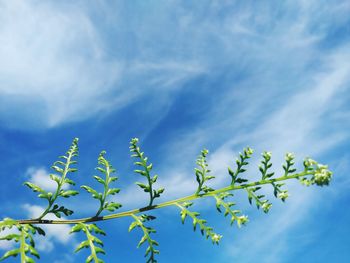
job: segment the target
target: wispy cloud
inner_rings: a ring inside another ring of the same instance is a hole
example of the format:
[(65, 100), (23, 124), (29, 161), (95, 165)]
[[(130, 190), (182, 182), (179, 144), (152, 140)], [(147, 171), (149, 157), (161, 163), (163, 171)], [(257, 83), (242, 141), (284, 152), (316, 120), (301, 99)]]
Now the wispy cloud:
[[(107, 44), (103, 39), (103, 32), (98, 30), (94, 20), (89, 14), (88, 9), (73, 5), (68, 6), (57, 3), (38, 3), (34, 1), (11, 1), (0, 4), (2, 15), (0, 31), (0, 54), (1, 58), (0, 67), (1, 74), (0, 97), (1, 104), (0, 111), (0, 118), (5, 126), (14, 128), (33, 129), (53, 127), (63, 123), (82, 120), (99, 113), (117, 109), (125, 106), (139, 97), (154, 89), (167, 90), (175, 87), (190, 75), (197, 74), (202, 69), (197, 65), (190, 63), (171, 62), (162, 60), (157, 63), (140, 60), (129, 63), (112, 56), (108, 51)], [(140, 88), (140, 79), (143, 84)]]

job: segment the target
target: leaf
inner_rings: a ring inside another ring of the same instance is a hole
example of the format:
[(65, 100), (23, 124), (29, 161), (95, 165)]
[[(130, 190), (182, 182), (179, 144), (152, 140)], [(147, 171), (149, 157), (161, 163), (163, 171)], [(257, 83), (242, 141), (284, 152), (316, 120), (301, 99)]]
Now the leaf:
[(137, 221), (133, 221), (130, 225), (128, 231), (131, 232), (137, 225), (138, 227), (138, 222)]
[(29, 253), (38, 258), (40, 258), (40, 256), (36, 249), (32, 246), (27, 246), (29, 249)]
[(81, 188), (82, 188), (93, 195), (91, 196), (96, 199), (100, 199), (101, 196), (97, 191), (90, 187), (85, 185), (82, 185)]
[(45, 192), (43, 189), (38, 186), (34, 184), (29, 182), (25, 182), (24, 185), (28, 186), (30, 188), (35, 192)]
[(7, 258), (12, 256), (15, 257), (19, 254), (20, 254), (20, 250), (18, 249), (14, 249), (12, 250), (11, 250), (5, 253), (0, 259), (0, 261), (1, 261)]
[(41, 228), (37, 226), (31, 225), (31, 227), (35, 229), (38, 234), (44, 236), (46, 235), (45, 231)]
[[(96, 254), (97, 253), (106, 254), (104, 250), (103, 249), (99, 247), (95, 247)], [(100, 262), (103, 262), (101, 259)]]
[(114, 195), (120, 192), (120, 189), (116, 188), (111, 188), (107, 191), (107, 195)]
[(60, 182), (61, 178), (56, 175), (52, 174), (50, 174), (50, 178), (58, 184), (60, 184)]
[(88, 248), (89, 246), (89, 242), (90, 241), (86, 240), (82, 242), (77, 246), (77, 247), (74, 252), (76, 253), (77, 252), (84, 248)]
[(112, 203), (107, 203), (105, 207), (105, 209), (112, 212), (120, 208), (121, 206), (121, 204), (117, 203), (116, 203), (110, 202)]
[(93, 176), (98, 182), (104, 185), (105, 185), (105, 181), (100, 177), (95, 175), (96, 176)]
[(150, 191), (150, 187), (142, 183), (138, 182), (134, 183), (144, 190), (144, 192), (149, 192)]
[(65, 173), (64, 172), (64, 169), (61, 168), (55, 165), (54, 164), (51, 168), (57, 172), (61, 174)]
[(95, 224), (92, 224), (88, 225), (90, 231), (92, 231), (96, 233), (97, 234), (106, 235), (106, 233), (100, 228)]
[(66, 178), (65, 177), (64, 183), (70, 184), (71, 185), (75, 185), (75, 182), (73, 180)]
[(107, 171), (104, 169), (100, 167), (96, 167), (96, 171), (97, 170), (104, 174), (107, 174)]
[(147, 237), (148, 236), (144, 235), (139, 242), (137, 246), (139, 248), (146, 240), (147, 242)]
[(60, 195), (61, 196), (65, 198), (67, 198), (71, 196), (75, 196), (75, 195), (79, 194), (79, 192), (74, 190), (65, 190), (67, 191), (61, 190)]
[(28, 263), (35, 263), (35, 261), (31, 258), (27, 256), (25, 258), (25, 262)]
[(45, 199), (50, 200), (52, 196), (52, 193), (50, 192), (44, 192), (42, 193), (41, 193), (37, 196), (40, 198), (41, 198)]
[(12, 239), (16, 241), (17, 243), (20, 238), (20, 235), (16, 234), (10, 234), (3, 237), (0, 237), (0, 240), (12, 240)]
[(69, 233), (79, 232), (83, 229), (83, 225), (81, 224), (78, 224), (74, 225), (71, 229)]

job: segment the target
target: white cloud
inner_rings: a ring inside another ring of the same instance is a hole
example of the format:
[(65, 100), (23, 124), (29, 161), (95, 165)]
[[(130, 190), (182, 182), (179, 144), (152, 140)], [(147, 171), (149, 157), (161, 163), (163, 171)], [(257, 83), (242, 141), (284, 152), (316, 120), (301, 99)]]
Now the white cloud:
[(17, 118), (30, 128), (53, 126), (63, 122), (81, 119), (100, 110), (103, 106), (96, 103), (94, 108), (90, 108), (86, 112), (86, 106), (98, 100), (101, 94), (108, 92), (111, 86), (119, 76), (119, 67), (117, 63), (107, 61), (104, 56), (103, 46), (99, 39), (98, 33), (87, 16), (76, 6), (67, 7), (54, 5), (47, 2), (41, 3), (34, 1), (11, 1), (1, 3), (0, 8), (2, 14), (0, 32), (0, 55), (2, 59), (0, 65), (1, 78), (0, 95), (1, 102), (0, 117), (8, 126), (21, 124), (13, 121)]
[[(48, 253), (54, 249), (54, 243), (57, 242), (66, 245), (71, 244), (74, 246), (76, 243), (75, 238), (71, 235), (69, 235), (70, 227), (69, 225), (39, 225), (44, 230), (46, 234), (44, 237), (39, 235), (35, 236), (36, 248), (40, 251)], [(36, 218), (41, 215), (44, 210), (44, 208), (40, 206), (25, 204), (21, 206), (28, 214), (28, 218)], [(8, 250), (12, 248), (14, 244), (10, 242), (6, 241), (0, 241), (0, 249), (4, 250)], [(6, 229), (3, 231), (1, 231), (1, 236), (5, 236), (5, 235), (18, 232), (17, 230), (13, 229)], [(45, 218), (48, 219), (58, 219), (53, 215), (48, 214)]]
[[(46, 233), (45, 238), (38, 238), (37, 243), (38, 249), (46, 252), (50, 252), (54, 247), (54, 242), (58, 242), (65, 245), (72, 244), (74, 245), (76, 242), (73, 236), (69, 234), (71, 227), (68, 225), (40, 225)], [(29, 218), (36, 218), (41, 215), (44, 210), (44, 208), (40, 206), (33, 205), (27, 204), (23, 204), (23, 209), (27, 211)], [(53, 219), (51, 220), (58, 219), (54, 215), (50, 214), (45, 217), (45, 219)], [(66, 219), (63, 216), (62, 219)]]
[[(0, 250), (9, 250), (13, 248), (14, 247), (14, 243), (6, 240), (0, 240)], [(0, 232), (1, 237), (5, 237), (6, 235), (18, 233), (19, 232), (15, 229), (14, 228), (10, 229), (4, 229), (4, 230)]]
[(116, 57), (111, 56), (108, 45), (104, 40), (107, 36), (101, 25), (90, 15), (87, 7), (82, 8), (79, 4), (67, 4), (54, 2), (21, 1), (15, 0), (1, 3), (0, 52), (1, 61), (0, 66), (1, 77), (0, 94), (0, 117), (3, 125), (14, 128), (29, 129), (38, 129), (57, 126), (63, 123), (82, 120), (100, 113), (118, 109), (153, 90), (159, 90), (166, 94), (188, 78), (202, 71), (202, 67), (190, 61), (177, 61), (162, 59), (158, 60), (154, 59), (142, 58), (126, 62), (117, 56), (124, 57), (123, 51), (127, 46), (120, 50), (116, 50)]
[[(285, 106), (275, 112), (264, 122), (253, 131), (241, 137), (243, 143), (250, 139), (257, 148), (270, 150), (278, 156), (276, 163), (281, 163), (284, 152), (292, 151), (300, 155), (310, 154), (316, 157), (348, 138), (348, 134), (341, 130), (334, 132), (331, 136), (323, 134), (323, 127), (327, 121), (324, 117), (330, 109), (328, 105), (332, 104), (333, 99), (341, 94), (344, 89), (348, 89), (350, 80), (348, 73), (350, 69), (350, 57), (345, 55), (343, 49), (332, 55), (324, 57), (328, 69), (314, 76), (313, 86), (306, 90), (302, 90), (286, 101)], [(290, 229), (303, 219), (307, 218), (310, 207), (317, 204), (317, 193), (311, 189), (301, 189), (299, 185), (291, 184), (289, 188), (292, 195), (291, 199), (282, 210), (270, 215), (268, 220), (259, 219), (260, 223), (248, 227), (244, 237), (236, 245), (227, 247), (229, 252), (237, 258), (245, 258), (245, 262), (255, 262), (257, 255), (262, 255), (262, 262), (281, 262), (282, 255), (288, 252), (283, 244), (286, 240)], [(220, 162), (226, 163), (228, 156), (231, 156), (232, 152), (225, 150)], [(269, 248), (277, 239), (281, 245), (275, 248), (273, 254)], [(229, 140), (223, 147), (232, 149), (234, 142)], [(222, 149), (213, 155), (221, 156)], [(260, 236), (258, 240), (253, 236)]]
[(48, 172), (43, 168), (31, 167), (27, 169), (26, 174), (29, 178), (29, 180), (28, 181), (33, 183), (39, 186), (43, 189), (47, 191), (55, 191), (57, 187), (57, 183), (51, 179)]

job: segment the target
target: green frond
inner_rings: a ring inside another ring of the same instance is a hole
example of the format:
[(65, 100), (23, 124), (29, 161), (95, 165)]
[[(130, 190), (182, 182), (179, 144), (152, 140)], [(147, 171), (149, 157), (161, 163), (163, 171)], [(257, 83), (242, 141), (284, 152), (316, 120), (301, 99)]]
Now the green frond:
[(240, 184), (245, 183), (249, 180), (242, 178), (238, 177), (238, 175), (245, 172), (246, 170), (247, 169), (243, 168), (249, 164), (248, 159), (250, 159), (254, 151), (249, 147), (248, 147), (243, 150), (243, 153), (239, 153), (239, 158), (236, 159), (237, 168), (234, 172), (229, 166), (228, 168), (228, 172), (231, 178), (231, 185), (233, 185), (237, 183)]
[(136, 138), (131, 139), (131, 140), (129, 149), (132, 154), (131, 157), (135, 158), (139, 161), (134, 162), (134, 166), (135, 165), (140, 167), (140, 169), (135, 169), (134, 172), (139, 174), (147, 179), (147, 184), (136, 182), (136, 186), (137, 184), (144, 192), (149, 193), (149, 206), (153, 206), (154, 199), (158, 198), (163, 193), (165, 189), (164, 188), (154, 189), (153, 184), (155, 184), (157, 180), (158, 176), (157, 175), (151, 176), (151, 170), (153, 169), (153, 165), (152, 163), (148, 164), (148, 158), (144, 156), (144, 152), (141, 152), (140, 147), (137, 145), (139, 140)]
[(54, 192), (47, 191), (34, 184), (30, 182), (25, 182), (24, 185), (28, 187), (35, 192), (39, 192), (38, 197), (44, 199), (46, 199), (48, 203), (47, 207), (44, 211), (37, 219), (42, 219), (46, 215), (50, 213), (54, 214), (61, 219), (62, 213), (67, 216), (73, 214), (73, 211), (65, 208), (63, 209), (57, 209), (58, 205), (57, 206), (56, 201), (59, 197), (68, 198), (74, 196), (78, 194), (78, 192), (74, 190), (62, 190), (66, 184), (71, 185), (75, 185), (75, 182), (67, 177), (68, 174), (76, 172), (78, 169), (70, 167), (78, 162), (72, 159), (78, 155), (78, 140), (79, 139), (75, 138), (72, 143), (69, 149), (65, 155), (58, 157), (63, 160), (55, 161), (51, 167), (56, 173), (48, 175), (52, 181), (56, 182), (57, 186)]
[(185, 203), (179, 204), (181, 203), (175, 203), (176, 206), (180, 208), (180, 212), (182, 223), (184, 224), (186, 217), (188, 216), (192, 219), (194, 232), (195, 230), (196, 232), (197, 227), (199, 227), (201, 234), (205, 236), (207, 240), (210, 236), (211, 239), (213, 244), (218, 244), (222, 237), (222, 235), (220, 235), (214, 232), (212, 227), (207, 226), (206, 224), (206, 220), (199, 218), (200, 214), (200, 213), (196, 212), (192, 212), (187, 208), (193, 204), (191, 203)]
[(198, 187), (195, 193), (195, 195), (199, 195), (201, 193), (206, 193), (215, 190), (211, 188), (203, 184), (206, 182), (216, 177), (208, 174), (211, 172), (208, 168), (208, 164), (206, 158), (209, 152), (207, 149), (201, 150), (201, 154), (196, 161), (198, 168), (193, 169), (195, 170), (196, 180), (198, 184)]
[(39, 227), (28, 224), (20, 224), (14, 220), (7, 218), (0, 222), (0, 228), (2, 232), (5, 228), (10, 229), (15, 228), (16, 233), (8, 234), (5, 236), (0, 238), (0, 240), (5, 240), (14, 242), (19, 244), (19, 247), (8, 251), (0, 258), (0, 262), (10, 257), (15, 257), (19, 256), (21, 261), (26, 263), (35, 262), (34, 259), (27, 255), (31, 255), (39, 259), (40, 255), (39, 254), (35, 247), (35, 241), (34, 243), (33, 235), (37, 234), (41, 235), (45, 235), (45, 232)]
[(143, 214), (139, 216), (132, 214), (131, 217), (135, 220), (130, 224), (129, 228), (129, 232), (133, 230), (133, 229), (137, 227), (141, 229), (143, 231), (143, 235), (140, 240), (137, 246), (138, 248), (142, 245), (147, 242), (148, 246), (145, 253), (145, 257), (149, 257), (148, 258), (146, 262), (155, 263), (158, 261), (156, 260), (154, 255), (159, 254), (159, 250), (158, 250), (154, 247), (159, 246), (158, 242), (151, 238), (151, 234), (156, 232), (156, 230), (150, 227), (147, 227), (144, 223), (147, 221), (153, 220), (156, 218), (153, 216), (151, 216)]
[(81, 242), (76, 248), (74, 252), (76, 253), (85, 248), (90, 248), (90, 255), (87, 257), (86, 262), (90, 262), (95, 261), (93, 262), (98, 263), (105, 262), (97, 256), (99, 255), (97, 254), (105, 254), (105, 251), (102, 249), (103, 245), (103, 241), (92, 234), (93, 233), (98, 234), (105, 235), (105, 232), (95, 224), (78, 223), (72, 227), (70, 233), (72, 233), (83, 232), (85, 235), (87, 239)]
[(99, 216), (102, 212), (106, 210), (110, 212), (113, 212), (123, 206), (120, 203), (110, 202), (107, 201), (108, 196), (114, 195), (120, 192), (120, 188), (110, 188), (110, 184), (118, 179), (117, 177), (112, 177), (111, 175), (116, 172), (116, 171), (110, 163), (105, 157), (107, 151), (102, 151), (98, 158), (98, 165), (100, 165), (95, 168), (104, 175), (104, 179), (96, 175), (95, 174), (94, 178), (97, 182), (103, 185), (104, 189), (103, 193), (101, 193), (89, 186), (84, 185), (80, 187), (82, 188), (91, 194), (93, 198), (99, 200), (100, 206), (96, 213), (95, 217)]
[(226, 202), (225, 199), (231, 196), (233, 196), (233, 194), (226, 192), (212, 196), (215, 198), (216, 202), (216, 207), (219, 212), (222, 213), (222, 208), (224, 208), (224, 216), (230, 215), (231, 218), (230, 221), (231, 226), (234, 222), (236, 222), (238, 227), (240, 227), (248, 222), (248, 217), (244, 215), (242, 215), (240, 210), (234, 210), (230, 208), (236, 204), (232, 202)]

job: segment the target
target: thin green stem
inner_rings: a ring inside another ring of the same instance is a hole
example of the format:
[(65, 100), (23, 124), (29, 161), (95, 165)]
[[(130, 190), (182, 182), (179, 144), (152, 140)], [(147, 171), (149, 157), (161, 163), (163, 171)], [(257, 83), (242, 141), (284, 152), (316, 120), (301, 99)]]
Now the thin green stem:
[(83, 224), (83, 227), (86, 234), (87, 238), (89, 241), (89, 245), (91, 250), (91, 254), (93, 258), (95, 263), (99, 263), (99, 261), (96, 253), (95, 246), (94, 247), (92, 236), (89, 231), (87, 227)]
[(100, 201), (100, 207), (95, 216), (96, 217), (98, 217), (102, 211), (103, 211), (105, 202), (107, 195), (108, 188), (108, 184), (110, 172), (110, 167), (108, 166), (106, 166), (106, 177), (104, 186), (104, 190), (103, 197)]
[(20, 243), (20, 251), (21, 259), (21, 263), (26, 263), (26, 259), (25, 246), (25, 234), (24, 225), (21, 230)]
[(277, 182), (282, 181), (293, 179), (298, 179), (298, 178), (314, 174), (314, 171), (303, 171), (303, 172), (291, 175), (278, 177), (279, 178), (261, 180), (255, 182), (238, 185), (230, 185), (207, 193), (199, 194), (198, 195), (194, 194), (176, 199), (164, 202), (157, 205), (148, 206), (137, 209), (116, 213), (100, 217), (92, 217), (84, 218), (69, 220), (44, 220), (38, 219), (18, 220), (17, 222), (20, 224), (72, 224), (92, 222), (102, 221), (135, 215), (136, 214), (142, 212), (158, 209), (174, 205), (178, 203), (186, 202), (201, 198), (210, 197), (221, 193), (226, 192), (244, 189), (255, 186), (270, 184)]
[[(150, 192), (150, 201), (149, 206), (152, 206), (154, 198), (153, 192), (153, 188), (152, 186), (153, 184), (151, 180), (150, 174), (147, 168), (146, 167), (145, 171), (146, 171), (146, 175), (150, 189), (149, 194)], [(147, 167), (147, 163), (145, 162), (144, 161), (145, 166)]]

